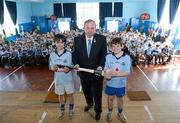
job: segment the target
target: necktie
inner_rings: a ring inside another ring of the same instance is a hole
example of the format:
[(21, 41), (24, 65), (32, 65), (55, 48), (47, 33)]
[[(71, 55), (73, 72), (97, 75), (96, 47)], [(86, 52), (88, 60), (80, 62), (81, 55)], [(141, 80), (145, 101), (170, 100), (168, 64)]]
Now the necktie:
[(88, 39), (88, 45), (87, 49), (88, 57), (89, 58), (90, 53), (92, 44), (90, 39)]

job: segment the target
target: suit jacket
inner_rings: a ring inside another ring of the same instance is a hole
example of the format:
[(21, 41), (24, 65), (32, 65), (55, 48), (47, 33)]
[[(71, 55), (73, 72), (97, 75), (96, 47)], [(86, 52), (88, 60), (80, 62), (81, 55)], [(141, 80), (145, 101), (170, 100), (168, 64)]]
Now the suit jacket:
[(98, 66), (101, 66), (103, 68), (105, 64), (105, 59), (107, 52), (107, 50), (106, 37), (102, 35), (96, 34), (94, 34), (89, 58), (88, 57), (87, 51), (86, 40), (85, 33), (80, 36), (74, 38), (74, 51), (72, 57), (74, 65), (79, 64), (80, 66), (80, 67), (92, 69), (97, 69)]

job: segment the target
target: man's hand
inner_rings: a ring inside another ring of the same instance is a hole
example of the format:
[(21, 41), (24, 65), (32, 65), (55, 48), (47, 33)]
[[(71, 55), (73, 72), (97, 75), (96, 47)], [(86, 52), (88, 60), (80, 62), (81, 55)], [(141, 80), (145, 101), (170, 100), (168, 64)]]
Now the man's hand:
[(98, 65), (97, 70), (103, 70), (101, 66), (99, 66)]
[[(101, 71), (103, 70), (101, 66), (98, 66), (96, 70)], [(102, 75), (98, 73), (94, 73), (96, 74), (95, 75), (100, 76)]]
[(76, 64), (74, 67), (77, 69), (80, 67), (79, 64)]

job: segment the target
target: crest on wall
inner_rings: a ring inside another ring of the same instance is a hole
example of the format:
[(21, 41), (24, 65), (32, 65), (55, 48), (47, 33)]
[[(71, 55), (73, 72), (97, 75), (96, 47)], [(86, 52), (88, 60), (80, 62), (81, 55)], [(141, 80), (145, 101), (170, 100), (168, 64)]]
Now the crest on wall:
[(150, 14), (146, 13), (142, 13), (140, 16), (140, 19), (143, 20), (149, 20), (150, 18)]

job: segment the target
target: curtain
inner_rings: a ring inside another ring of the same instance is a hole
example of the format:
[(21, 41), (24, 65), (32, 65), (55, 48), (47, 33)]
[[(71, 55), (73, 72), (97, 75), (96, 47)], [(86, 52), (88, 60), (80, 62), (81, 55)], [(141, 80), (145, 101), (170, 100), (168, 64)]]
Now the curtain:
[(58, 16), (57, 17), (57, 18), (62, 17), (62, 8), (61, 3), (57, 3), (59, 4), (53, 4), (54, 11), (54, 15)]
[(158, 24), (160, 22), (161, 18), (164, 8), (166, 1), (167, 0), (158, 0), (157, 7), (157, 18)]
[(0, 0), (0, 24), (3, 24), (4, 22), (4, 9), (3, 0)]
[(122, 17), (123, 15), (123, 3), (121, 2), (115, 2), (114, 5), (114, 17)]
[(7, 8), (10, 14), (12, 20), (14, 24), (15, 26), (17, 22), (17, 9), (16, 2), (10, 1), (5, 1)]
[(71, 28), (76, 28), (76, 3), (63, 3), (63, 5), (64, 17), (68, 17), (71, 18)]
[(169, 14), (170, 18), (170, 24), (174, 23), (173, 22), (178, 8), (180, 0), (170, 0), (170, 16)]
[(105, 17), (112, 17), (112, 3), (101, 3), (99, 4), (100, 8), (99, 6), (100, 11), (99, 9), (100, 24), (100, 27), (103, 28), (105, 23)]

